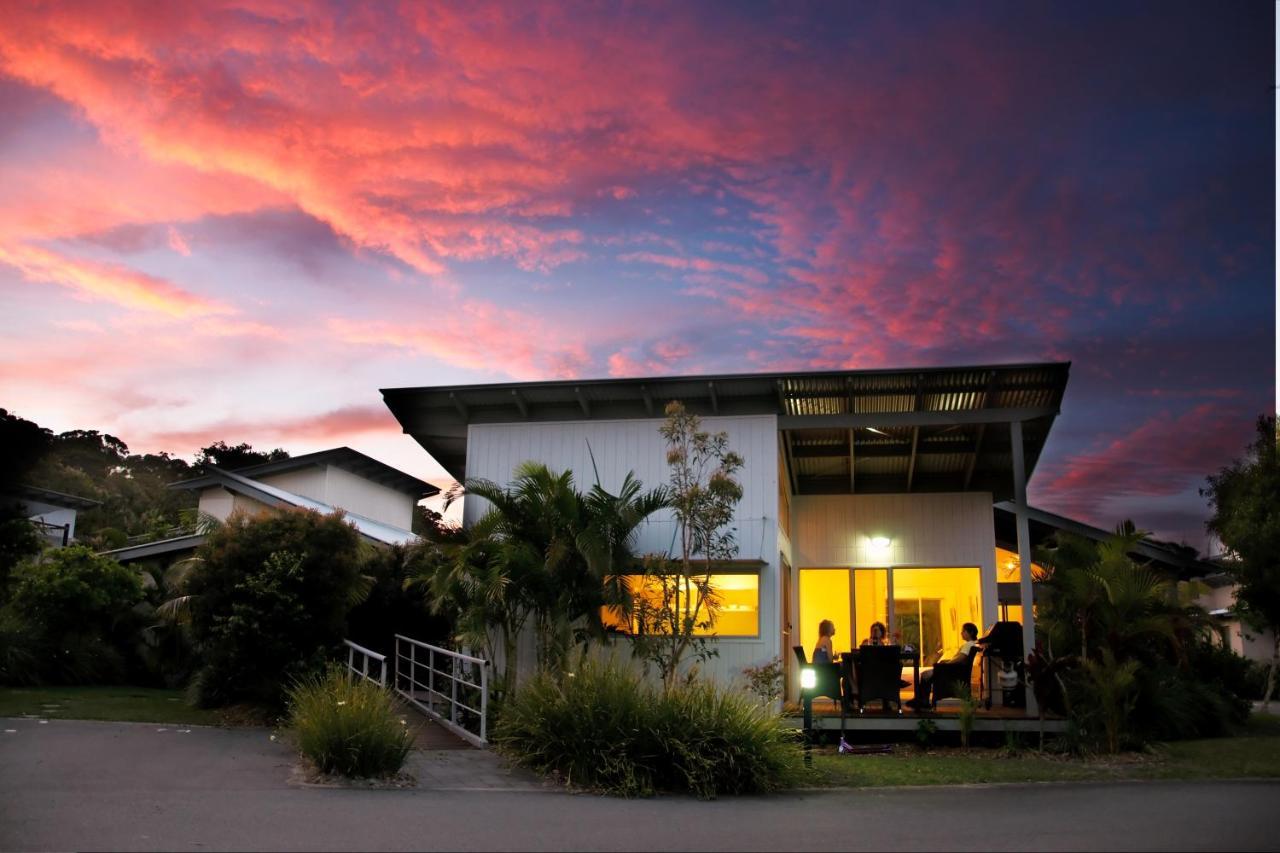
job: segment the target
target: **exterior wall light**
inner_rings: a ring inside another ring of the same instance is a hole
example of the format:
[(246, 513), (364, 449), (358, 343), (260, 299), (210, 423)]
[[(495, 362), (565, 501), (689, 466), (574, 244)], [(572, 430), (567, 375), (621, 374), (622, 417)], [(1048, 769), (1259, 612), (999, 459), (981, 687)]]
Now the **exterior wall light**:
[(810, 667), (805, 667), (801, 669), (800, 678), (801, 689), (813, 689), (816, 685), (816, 673), (814, 669)]
[(882, 553), (888, 552), (892, 544), (892, 540), (888, 537), (882, 536), (878, 536), (870, 539), (870, 545), (875, 552)]

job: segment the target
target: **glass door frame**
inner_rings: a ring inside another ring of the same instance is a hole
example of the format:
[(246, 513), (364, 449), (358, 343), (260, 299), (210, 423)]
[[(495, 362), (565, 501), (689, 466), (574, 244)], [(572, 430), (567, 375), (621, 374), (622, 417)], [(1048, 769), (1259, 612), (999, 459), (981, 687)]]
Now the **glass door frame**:
[[(802, 577), (806, 571), (848, 571), (849, 602), (847, 616), (852, 648), (856, 648), (863, 638), (856, 621), (856, 601), (857, 597), (854, 573), (860, 571), (875, 571), (882, 570), (886, 572), (886, 625), (890, 638), (894, 636), (896, 618), (894, 602), (895, 588), (894, 577), (895, 569), (969, 570), (978, 572), (978, 607), (980, 618), (985, 608), (985, 596), (982, 587), (982, 565), (895, 564), (882, 565), (834, 566), (813, 566), (793, 569), (796, 587), (795, 592), (798, 620), (802, 629), (804, 615), (798, 612), (803, 603)], [(846, 650), (837, 648), (837, 653)]]

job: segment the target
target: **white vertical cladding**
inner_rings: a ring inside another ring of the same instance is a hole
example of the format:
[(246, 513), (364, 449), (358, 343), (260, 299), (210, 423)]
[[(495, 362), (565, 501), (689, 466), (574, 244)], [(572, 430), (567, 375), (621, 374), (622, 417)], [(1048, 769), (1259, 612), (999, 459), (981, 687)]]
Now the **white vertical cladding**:
[[(536, 459), (556, 471), (573, 470), (578, 488), (585, 490), (596, 482), (597, 471), (602, 488), (616, 492), (628, 472), (633, 473), (647, 489), (668, 483), (665, 442), (659, 432), (662, 419), (644, 419), (469, 425), (468, 430), (466, 478), (483, 478), (505, 486), (520, 463)], [(760, 569), (760, 634), (758, 638), (716, 640), (720, 656), (706, 663), (704, 671), (726, 682), (740, 676), (743, 667), (764, 662), (777, 655), (779, 633), (777, 487), (777, 431), (775, 415), (703, 418), (704, 429), (728, 432), (730, 447), (744, 458), (740, 480), (744, 491), (735, 516), (740, 559), (759, 559), (765, 562)], [(652, 518), (638, 533), (636, 547), (640, 553), (678, 552), (674, 523), (669, 511)], [(464, 524), (471, 525), (482, 515), (488, 505), (479, 499), (466, 498), (463, 509)]]
[[(993, 623), (998, 615), (992, 494), (983, 492), (964, 493), (808, 496), (793, 497), (794, 564), (798, 568), (904, 566), (932, 567), (977, 566), (981, 569), (984, 626)], [(890, 557), (871, 553), (868, 539), (881, 536), (892, 539)]]

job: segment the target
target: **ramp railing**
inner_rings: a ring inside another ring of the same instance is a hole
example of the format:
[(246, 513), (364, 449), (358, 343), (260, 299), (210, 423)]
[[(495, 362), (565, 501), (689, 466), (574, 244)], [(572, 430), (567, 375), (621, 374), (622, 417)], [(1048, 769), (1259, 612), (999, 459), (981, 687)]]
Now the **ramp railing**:
[(488, 664), (486, 660), (422, 642), (397, 634), (395, 638), (394, 673), (394, 688), (401, 696), (459, 737), (479, 747), (487, 746)]

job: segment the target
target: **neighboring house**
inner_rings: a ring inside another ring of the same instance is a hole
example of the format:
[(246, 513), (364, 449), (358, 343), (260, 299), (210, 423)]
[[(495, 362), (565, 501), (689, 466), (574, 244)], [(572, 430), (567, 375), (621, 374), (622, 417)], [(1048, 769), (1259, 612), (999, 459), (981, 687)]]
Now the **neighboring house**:
[[(877, 620), (923, 649), (927, 662), (958, 642), (962, 623), (991, 626), (1002, 611), (994, 504), (1009, 501), (1015, 520), (1012, 549), (1018, 570), (1017, 605), (1030, 596), (1030, 514), (1024, 491), (1061, 404), (1070, 365), (1043, 364), (552, 382), (384, 389), (384, 400), (405, 429), (454, 477), (509, 482), (516, 465), (528, 459), (573, 472), (580, 487), (590, 486), (597, 475), (605, 489), (616, 490), (629, 470), (650, 487), (666, 483), (669, 474), (660, 427), (666, 402), (679, 399), (712, 430), (724, 430), (745, 461), (740, 477), (744, 492), (735, 517), (739, 558), (718, 568), (717, 585), (725, 605), (714, 631), (717, 654), (702, 669), (725, 681), (741, 677), (742, 668), (779, 657), (792, 668), (792, 646), (813, 647), (822, 618), (836, 622), (836, 649), (848, 649), (866, 637)], [(674, 546), (675, 523), (668, 513), (652, 518), (639, 532), (637, 546), (641, 552), (667, 552)], [(480, 501), (466, 500), (463, 524), (472, 525), (486, 509)]]
[[(382, 545), (405, 544), (417, 538), (411, 531), (413, 515), (418, 501), (438, 493), (438, 488), (350, 448), (342, 447), (229, 471), (206, 465), (201, 476), (169, 486), (199, 492), (199, 513), (223, 522), (234, 512), (261, 513), (284, 507), (300, 507), (329, 513), (339, 509), (367, 540)], [(203, 534), (192, 534), (104, 552), (123, 562), (156, 558), (172, 559), (197, 548), (204, 540)]]
[(1230, 574), (1220, 571), (1214, 571), (1197, 579), (1209, 589), (1198, 601), (1214, 619), (1224, 646), (1241, 655), (1261, 663), (1268, 664), (1275, 654), (1275, 634), (1272, 630), (1259, 631), (1242, 622), (1235, 611), (1237, 584)]
[(99, 501), (28, 485), (23, 485), (0, 497), (0, 501), (8, 505), (21, 505), (23, 514), (37, 527), (52, 547), (64, 547), (75, 542), (76, 512), (99, 506)]

